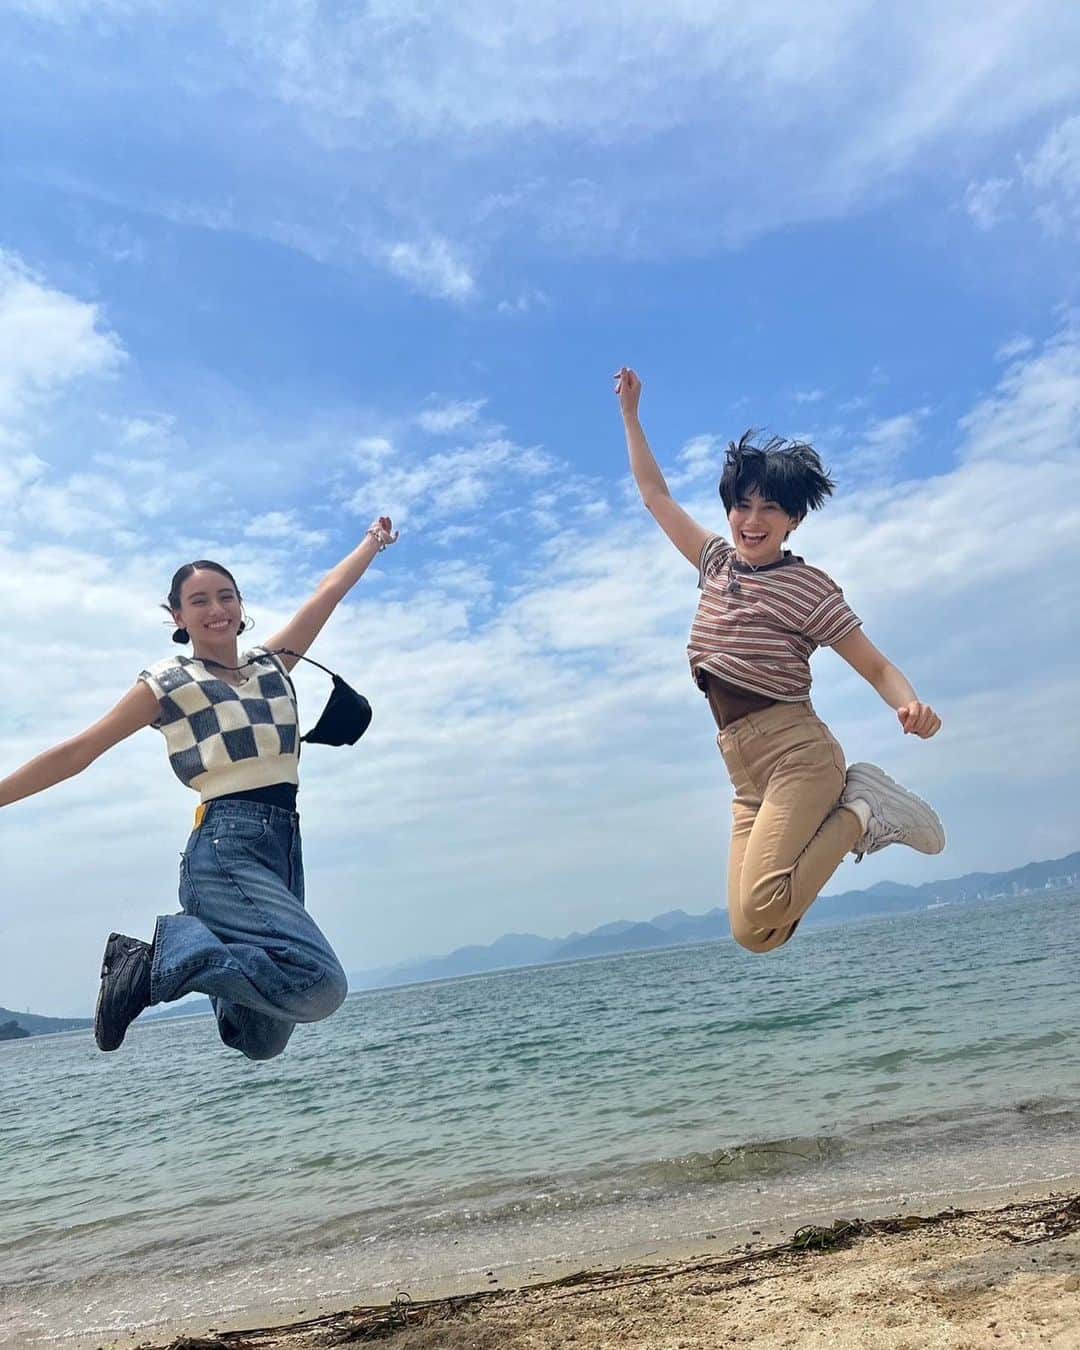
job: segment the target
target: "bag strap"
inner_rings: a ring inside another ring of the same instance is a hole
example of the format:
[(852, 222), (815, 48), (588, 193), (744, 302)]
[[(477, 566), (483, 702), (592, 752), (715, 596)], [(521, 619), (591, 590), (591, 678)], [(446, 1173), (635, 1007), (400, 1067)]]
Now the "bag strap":
[(325, 666), (313, 659), (296, 652), (290, 649), (265, 649), (269, 654), (276, 655), (287, 654), (314, 665), (336, 680), (339, 678), (335, 673)]
[[(262, 651), (271, 656), (286, 654), (314, 665), (329, 675), (335, 680), (339, 678), (333, 671), (313, 659), (289, 649), (275, 649), (261, 648)], [(212, 660), (204, 660), (202, 664), (215, 666), (235, 673), (246, 668), (246, 666), (230, 667), (223, 663)]]

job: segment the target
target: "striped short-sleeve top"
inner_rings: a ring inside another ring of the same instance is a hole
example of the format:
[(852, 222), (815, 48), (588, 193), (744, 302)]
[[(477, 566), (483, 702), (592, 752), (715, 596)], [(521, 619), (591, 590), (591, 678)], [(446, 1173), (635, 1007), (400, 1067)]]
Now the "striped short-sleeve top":
[(167, 658), (140, 672), (140, 677), (158, 698), (160, 713), (152, 725), (164, 735), (171, 767), (181, 782), (199, 793), (203, 801), (237, 792), (298, 781), (299, 736), (296, 697), (289, 673), (279, 657), (257, 647), (241, 655), (241, 664), (251, 667), (249, 677), (239, 686), (228, 683), (197, 658), (183, 654)]
[(740, 562), (733, 547), (719, 535), (707, 539), (700, 558), (698, 583), (701, 593), (688, 644), (691, 673), (700, 687), (705, 670), (732, 684), (779, 701), (799, 702), (809, 698), (811, 683), (809, 658), (818, 646), (832, 645), (860, 626), (861, 621), (846, 603), (841, 589), (827, 574), (788, 552), (777, 562), (756, 568)]

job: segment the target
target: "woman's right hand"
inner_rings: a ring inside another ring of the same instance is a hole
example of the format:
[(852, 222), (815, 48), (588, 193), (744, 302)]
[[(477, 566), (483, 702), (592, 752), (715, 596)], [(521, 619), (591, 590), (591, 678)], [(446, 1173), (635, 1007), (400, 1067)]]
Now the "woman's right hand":
[(624, 417), (637, 417), (638, 410), (643, 382), (631, 368), (623, 367), (615, 375), (615, 392), (618, 397), (621, 409)]

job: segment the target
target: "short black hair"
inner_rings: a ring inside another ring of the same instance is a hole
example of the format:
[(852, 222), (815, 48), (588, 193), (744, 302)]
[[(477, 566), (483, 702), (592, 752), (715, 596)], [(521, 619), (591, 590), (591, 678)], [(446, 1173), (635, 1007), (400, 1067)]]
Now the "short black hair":
[(729, 513), (739, 500), (745, 500), (754, 489), (765, 499), (778, 503), (789, 516), (801, 521), (810, 510), (820, 508), (836, 486), (823, 466), (816, 450), (808, 444), (774, 436), (759, 444), (754, 444), (755, 429), (748, 429), (738, 441), (729, 443), (719, 487), (725, 511)]

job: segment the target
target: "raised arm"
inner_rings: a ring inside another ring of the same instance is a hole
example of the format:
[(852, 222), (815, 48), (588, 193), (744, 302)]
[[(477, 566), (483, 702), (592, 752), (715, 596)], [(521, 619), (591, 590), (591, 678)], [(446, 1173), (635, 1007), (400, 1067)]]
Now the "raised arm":
[(155, 721), (159, 713), (158, 701), (147, 685), (140, 680), (103, 719), (78, 735), (40, 754), (0, 782), (0, 808), (42, 791), (81, 772), (109, 748)]
[(699, 565), (704, 544), (713, 534), (693, 518), (674, 500), (649, 445), (638, 414), (642, 383), (634, 371), (624, 367), (616, 374), (616, 389), (624, 422), (631, 470), (645, 506), (674, 545), (695, 567)]
[[(365, 572), (375, 556), (398, 538), (389, 517), (379, 517), (371, 526), (356, 549), (333, 568), (322, 580), (309, 600), (305, 602), (288, 623), (264, 644), (270, 650), (285, 648), (302, 656), (309, 649), (339, 603)], [(284, 662), (290, 670), (296, 663), (296, 656), (282, 656)]]

